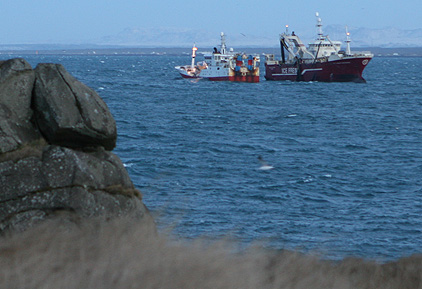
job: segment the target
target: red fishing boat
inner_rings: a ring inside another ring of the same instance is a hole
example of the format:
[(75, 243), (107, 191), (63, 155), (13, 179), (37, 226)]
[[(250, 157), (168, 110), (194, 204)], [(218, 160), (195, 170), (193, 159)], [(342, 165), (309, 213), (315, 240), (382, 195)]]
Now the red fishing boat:
[(314, 81), (337, 82), (344, 82), (348, 81), (359, 82), (366, 82), (362, 75), (363, 71), (374, 55), (369, 52), (352, 52), (350, 49), (350, 38), (346, 28), (346, 33), (347, 37), (346, 44), (346, 50), (341, 50), (341, 41), (332, 41), (327, 35), (323, 35), (322, 28), (322, 21), (317, 11), (316, 15), (317, 19), (318, 38), (313, 42), (309, 44), (307, 49), (300, 39), (293, 31), (290, 35), (286, 24), (286, 32), (280, 35), (281, 56), (281, 60), (276, 60), (273, 54), (267, 54), (265, 64), (265, 76), (266, 80)]

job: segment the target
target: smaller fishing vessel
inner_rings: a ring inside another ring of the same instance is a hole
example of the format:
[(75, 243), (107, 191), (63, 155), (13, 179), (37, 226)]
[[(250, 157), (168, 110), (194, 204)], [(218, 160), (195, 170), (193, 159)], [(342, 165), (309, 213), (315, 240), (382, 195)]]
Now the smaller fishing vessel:
[(249, 82), (259, 82), (259, 70), (260, 60), (259, 55), (248, 55), (244, 53), (235, 53), (232, 48), (227, 52), (224, 33), (222, 31), (220, 50), (214, 47), (214, 51), (210, 54), (204, 54), (204, 60), (195, 64), (197, 47), (194, 45), (192, 49), (192, 60), (190, 65), (180, 66), (176, 66), (175, 68), (183, 78), (206, 79), (213, 81), (226, 81)]
[[(323, 35), (322, 28), (322, 21), (317, 11), (316, 15), (317, 19), (318, 37), (314, 42), (309, 44), (307, 48), (298, 36), (293, 31), (290, 35), (286, 24), (286, 32), (280, 35), (281, 56), (281, 60), (275, 60), (274, 54), (267, 54), (265, 64), (265, 76), (266, 80), (312, 81), (340, 82), (352, 81), (355, 82), (366, 82), (362, 75), (363, 71), (373, 57), (373, 54), (369, 52), (352, 52), (350, 48), (350, 42), (349, 33), (346, 26), (347, 44), (346, 50), (341, 50), (341, 41), (331, 41), (328, 35)], [(285, 50), (288, 54), (286, 58)]]

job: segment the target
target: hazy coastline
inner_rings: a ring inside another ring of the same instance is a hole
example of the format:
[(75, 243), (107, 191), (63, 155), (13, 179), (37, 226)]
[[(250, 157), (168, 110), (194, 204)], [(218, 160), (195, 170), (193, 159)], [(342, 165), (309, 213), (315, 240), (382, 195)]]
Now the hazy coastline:
[[(120, 46), (86, 45), (34, 45), (26, 44), (24, 45), (4, 45), (0, 46), (0, 55), (9, 55), (12, 57), (19, 55), (103, 55), (185, 55), (190, 55), (190, 47), (124, 47)], [(351, 51), (371, 51), (377, 57), (422, 57), (422, 47), (400, 47), (394, 48), (372, 47), (356, 47)], [(268, 53), (277, 55), (280, 54), (280, 47), (237, 47), (235, 51), (242, 51), (248, 53)], [(199, 47), (198, 54), (204, 53), (212, 51), (212, 47)]]

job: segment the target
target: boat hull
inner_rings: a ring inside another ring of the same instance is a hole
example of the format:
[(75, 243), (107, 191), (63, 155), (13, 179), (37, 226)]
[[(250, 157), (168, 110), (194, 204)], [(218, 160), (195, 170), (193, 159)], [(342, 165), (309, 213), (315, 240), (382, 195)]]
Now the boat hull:
[(232, 76), (229, 76), (229, 81), (238, 82), (247, 82), (254, 83), (259, 82), (259, 75), (236, 75)]
[(213, 81), (229, 81), (229, 77), (227, 76), (209, 77), (195, 76), (187, 74), (181, 73), (180, 74), (183, 78), (190, 79), (203, 79)]
[(183, 73), (180, 72), (180, 75), (184, 78), (191, 79), (195, 79), (200, 78), (200, 77), (187, 74)]
[(265, 64), (266, 71), (265, 76), (266, 80), (312, 81), (331, 82), (366, 82), (362, 75), (364, 69), (372, 58), (370, 57), (353, 57), (349, 58), (345, 58), (331, 61), (310, 63), (290, 64), (277, 63), (273, 64)]
[(197, 74), (191, 74), (187, 72), (184, 70), (179, 70), (180, 75), (184, 78), (189, 79), (205, 79), (211, 81), (223, 81), (244, 82), (259, 82), (259, 69), (258, 71), (258, 75), (255, 71), (254, 74), (241, 74), (229, 73), (229, 75), (225, 76), (222, 75), (218, 76), (204, 76), (199, 73)]

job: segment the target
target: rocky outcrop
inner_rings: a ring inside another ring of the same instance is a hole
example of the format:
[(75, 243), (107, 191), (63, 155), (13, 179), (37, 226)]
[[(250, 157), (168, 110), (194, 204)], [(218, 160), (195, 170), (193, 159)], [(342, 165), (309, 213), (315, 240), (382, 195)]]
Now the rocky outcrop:
[(33, 114), (31, 107), (31, 102), (33, 86), (35, 77), (35, 73), (27, 62), (22, 59), (14, 59), (12, 60), (0, 62), (0, 153), (16, 150), (20, 146), (39, 138), (40, 136), (37, 130), (31, 122)]
[(135, 189), (126, 170), (118, 157), (110, 151), (115, 147), (117, 135), (115, 121), (107, 106), (97, 93), (74, 78), (60, 64), (39, 64), (34, 71), (24, 59), (14, 59), (0, 62), (0, 232), (9, 229), (22, 229), (41, 220), (61, 215), (75, 219), (94, 217), (110, 218), (129, 215), (136, 218), (152, 221), (142, 201), (140, 192)]
[(58, 64), (41, 64), (36, 67), (35, 72), (36, 76), (34, 94), (34, 108), (38, 113), (35, 115), (40, 131), (50, 143), (71, 147), (102, 146), (110, 151), (115, 147), (117, 134), (115, 121), (103, 100), (91, 89), (82, 83), (78, 81), (66, 71), (62, 65)]

